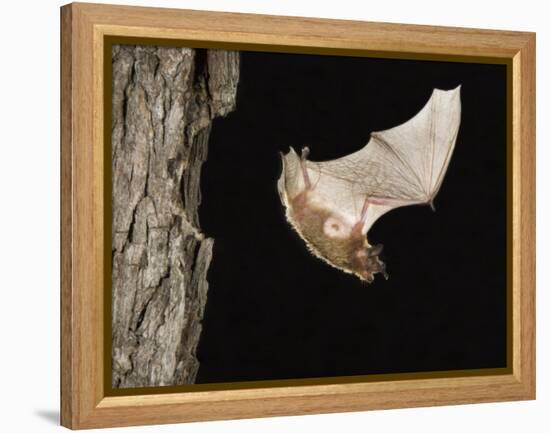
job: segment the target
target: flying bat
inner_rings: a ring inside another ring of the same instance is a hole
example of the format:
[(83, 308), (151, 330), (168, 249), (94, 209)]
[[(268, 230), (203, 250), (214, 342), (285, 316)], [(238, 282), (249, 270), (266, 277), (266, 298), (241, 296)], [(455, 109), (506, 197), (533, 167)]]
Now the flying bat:
[(459, 86), (452, 90), (434, 89), (427, 103), (414, 117), (402, 124), (390, 129), (371, 133), (370, 140), (362, 149), (341, 158), (319, 162), (308, 160), (309, 149), (305, 147), (299, 156), (292, 147), (287, 154), (281, 154), (283, 168), (278, 183), (278, 190), (288, 221), (304, 241), (311, 253), (327, 262), (331, 266), (352, 274), (369, 283), (373, 281), (375, 274), (382, 273), (387, 280), (386, 266), (379, 256), (383, 248), (381, 244), (371, 245), (367, 238), (367, 232), (380, 217), (391, 210), (399, 207), (420, 204), (430, 205), (434, 210), (433, 201), (440, 188), (453, 152), (460, 124), (461, 111), (460, 90)]

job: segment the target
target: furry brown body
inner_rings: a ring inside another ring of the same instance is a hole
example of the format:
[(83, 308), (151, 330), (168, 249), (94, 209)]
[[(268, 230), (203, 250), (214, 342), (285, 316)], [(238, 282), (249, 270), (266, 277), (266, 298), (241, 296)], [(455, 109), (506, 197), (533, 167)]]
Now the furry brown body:
[(331, 211), (314, 204), (310, 198), (310, 191), (306, 189), (289, 202), (287, 209), (287, 217), (289, 221), (304, 240), (313, 254), (323, 259), (331, 265), (346, 272), (351, 273), (368, 282), (372, 282), (375, 273), (382, 272), (387, 279), (384, 263), (378, 257), (382, 249), (382, 244), (372, 247), (368, 242), (366, 236), (361, 233), (361, 221), (352, 226), (345, 222), (343, 218)]

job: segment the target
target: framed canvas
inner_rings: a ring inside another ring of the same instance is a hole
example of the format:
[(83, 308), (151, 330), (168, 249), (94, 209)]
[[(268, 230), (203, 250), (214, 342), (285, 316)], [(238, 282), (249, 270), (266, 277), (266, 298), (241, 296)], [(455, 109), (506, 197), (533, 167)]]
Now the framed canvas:
[(530, 33), (75, 3), (61, 7), (61, 424), (72, 429), (533, 399), (535, 395), (535, 35)]

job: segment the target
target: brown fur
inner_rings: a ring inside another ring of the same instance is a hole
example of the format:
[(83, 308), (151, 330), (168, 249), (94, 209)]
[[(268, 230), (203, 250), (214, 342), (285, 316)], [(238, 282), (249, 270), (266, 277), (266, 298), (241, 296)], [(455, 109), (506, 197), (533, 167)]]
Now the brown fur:
[(346, 272), (354, 274), (364, 281), (371, 282), (375, 273), (380, 272), (385, 273), (385, 267), (378, 257), (381, 247), (371, 248), (365, 235), (361, 234), (360, 230), (352, 229), (350, 235), (344, 238), (333, 238), (326, 235), (324, 229), (325, 222), (331, 217), (339, 220), (338, 216), (332, 212), (314, 205), (308, 201), (308, 192), (304, 191), (290, 201), (287, 211), (287, 217), (289, 221), (306, 243), (313, 254), (321, 258), (331, 265)]

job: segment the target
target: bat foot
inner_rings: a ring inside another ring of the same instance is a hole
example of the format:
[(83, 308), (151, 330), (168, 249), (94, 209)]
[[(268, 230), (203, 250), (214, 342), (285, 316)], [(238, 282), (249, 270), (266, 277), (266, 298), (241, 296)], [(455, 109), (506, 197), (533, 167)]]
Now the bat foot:
[(305, 189), (307, 190), (311, 189), (311, 182), (309, 177), (308, 170), (306, 164), (307, 158), (309, 154), (309, 147), (305, 146), (306, 147), (303, 147), (301, 152), (300, 163), (302, 170), (305, 185)]

